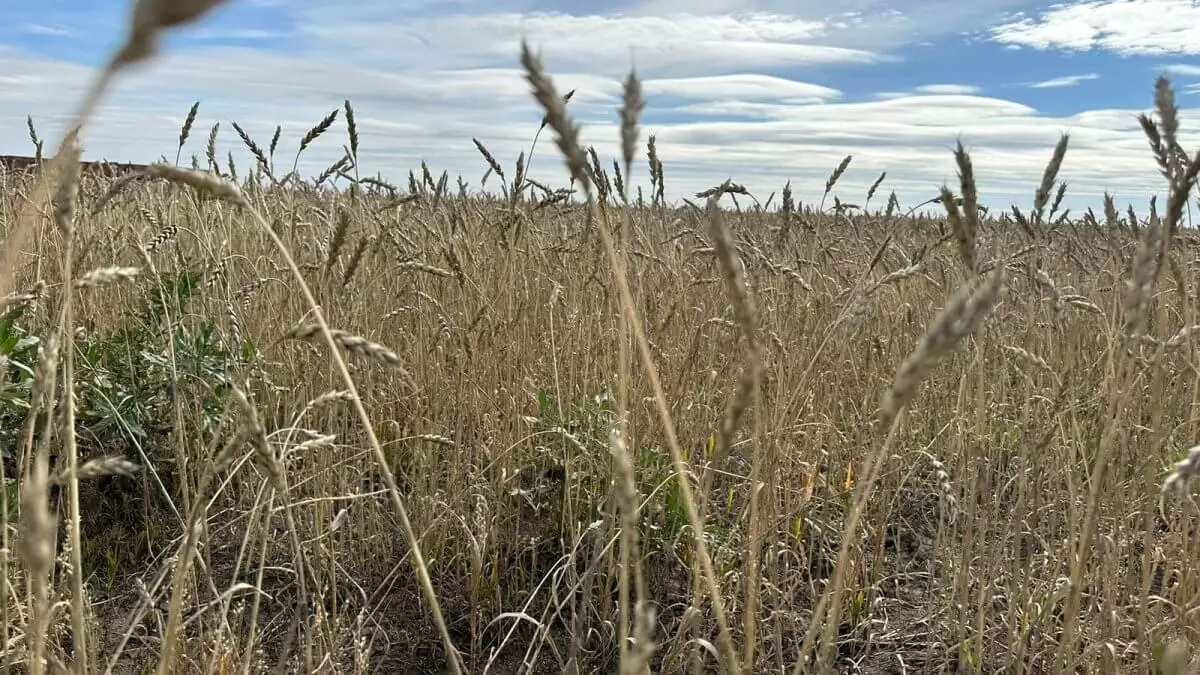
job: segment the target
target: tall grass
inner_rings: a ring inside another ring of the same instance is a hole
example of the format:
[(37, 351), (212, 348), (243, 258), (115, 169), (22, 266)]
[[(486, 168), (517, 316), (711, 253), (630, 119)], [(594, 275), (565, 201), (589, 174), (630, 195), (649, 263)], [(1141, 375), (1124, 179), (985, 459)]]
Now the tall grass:
[[(631, 72), (619, 116), (621, 156), (610, 174), (593, 148), (582, 148), (568, 102), (527, 46), (520, 55), (532, 91), (551, 133), (578, 193), (544, 186), (521, 154), (511, 172), (478, 138), (482, 177), (499, 176), (501, 196), (470, 194), (428, 164), (409, 174), (409, 191), (357, 173), (360, 137), (349, 100), (305, 134), (288, 175), (275, 175), (279, 130), (265, 147), (234, 125), (255, 166), (219, 166), (217, 124), (205, 139), (206, 171), (179, 165), (203, 106), (188, 110), (174, 162), (117, 178), (79, 171), (76, 136), (122, 64), (150, 57), (155, 33), (197, 19), (217, 2), (139, 4), (129, 37), (54, 155), (32, 172), (5, 173), (4, 221), (4, 298), (0, 312), (3, 664), (8, 671), (97, 672), (704, 672), (1194, 672), (1197, 511), (1184, 496), (1197, 469), (1196, 272), (1189, 257), (1200, 241), (1183, 224), (1200, 163), (1179, 146), (1174, 96), (1165, 78), (1155, 85), (1155, 114), (1141, 119), (1167, 193), (1165, 212), (1123, 217), (1108, 197), (1104, 216), (1059, 214), (1067, 136), (1053, 148), (1028, 212), (986, 213), (968, 151), (955, 149), (960, 184), (940, 191), (945, 223), (905, 216), (899, 195), (872, 211), (847, 206), (836, 187), (852, 158), (834, 168), (819, 206), (797, 206), (787, 185), (777, 211), (731, 180), (698, 194), (704, 206), (668, 207), (655, 136), (642, 137), (640, 81)], [(308, 181), (295, 171), (300, 155), (342, 117), (347, 155)], [(639, 170), (653, 178), (649, 200), (629, 191)]]

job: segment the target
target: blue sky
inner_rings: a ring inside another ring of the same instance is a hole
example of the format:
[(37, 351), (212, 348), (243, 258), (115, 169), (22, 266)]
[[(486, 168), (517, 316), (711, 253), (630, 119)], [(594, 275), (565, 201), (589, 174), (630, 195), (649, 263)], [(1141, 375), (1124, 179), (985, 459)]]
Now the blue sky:
[[(183, 155), (201, 154), (210, 125), (221, 122), (221, 153), (232, 151), (243, 167), (249, 160), (229, 122), (236, 121), (265, 146), (278, 123), (284, 129), (277, 162), (290, 167), (300, 135), (347, 97), (354, 103), (361, 137), (360, 171), (404, 182), (408, 171), (424, 160), (435, 170), (461, 174), (476, 187), (486, 168), (470, 140), (475, 136), (510, 167), (533, 136), (540, 118), (518, 66), (521, 37), (539, 49), (560, 90), (578, 90), (569, 108), (584, 126), (583, 139), (608, 160), (618, 155), (617, 116), (621, 78), (636, 64), (648, 98), (642, 134), (657, 133), (670, 198), (683, 197), (731, 177), (764, 198), (790, 180), (798, 199), (818, 200), (829, 172), (847, 153), (855, 157), (836, 192), (844, 201), (860, 203), (867, 187), (882, 170), (904, 205), (917, 204), (956, 180), (951, 150), (958, 139), (971, 151), (985, 204), (1027, 206), (1060, 131), (1073, 137), (1060, 177), (1070, 182), (1069, 206), (1095, 205), (1105, 189), (1141, 210), (1162, 185), (1134, 116), (1151, 106), (1154, 78), (1164, 72), (1172, 78), (1183, 113), (1185, 147), (1200, 148), (1200, 117), (1191, 112), (1200, 98), (1200, 0), (1096, 0), (1053, 4), (1023, 0), (790, 0), (616, 0), (448, 0), (230, 0), (202, 23), (171, 36), (162, 57), (120, 80), (85, 136), (87, 157), (139, 161), (174, 156), (179, 124), (194, 100), (201, 100), (199, 119)], [(121, 38), (130, 2), (41, 0), (0, 7), (0, 153), (28, 153), (24, 116), (32, 115), (44, 135), (54, 138), (95, 68)], [(302, 157), (301, 170), (312, 175), (341, 155), (345, 134), (340, 124)], [(538, 152), (532, 175), (561, 185), (562, 165), (547, 142)], [(646, 184), (644, 163), (635, 182)]]

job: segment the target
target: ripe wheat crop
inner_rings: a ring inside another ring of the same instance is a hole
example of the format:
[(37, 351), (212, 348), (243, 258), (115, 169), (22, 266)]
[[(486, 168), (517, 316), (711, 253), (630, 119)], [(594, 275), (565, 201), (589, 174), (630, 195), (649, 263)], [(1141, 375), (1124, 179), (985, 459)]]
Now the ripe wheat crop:
[[(1163, 177), (1163, 210), (1072, 214), (1061, 210), (1068, 136), (1051, 149), (1029, 211), (986, 212), (968, 151), (954, 150), (960, 180), (932, 201), (943, 213), (914, 215), (893, 192), (883, 208), (854, 207), (836, 185), (853, 158), (834, 168), (819, 204), (799, 204), (785, 184), (778, 205), (729, 180), (675, 207), (663, 199), (670, 168), (639, 124), (645, 104), (635, 72), (624, 81), (619, 157), (609, 171), (594, 149), (581, 147), (569, 101), (527, 46), (519, 56), (543, 122), (571, 177), (571, 188), (552, 188), (530, 173), (527, 154), (509, 168), (477, 137), (482, 179), (499, 177), (499, 194), (484, 194), (426, 164), (408, 174), (408, 189), (356, 173), (360, 138), (350, 100), (303, 135), (288, 173), (277, 172), (280, 134), (263, 144), (233, 124), (254, 166), (219, 163), (219, 123), (190, 166), (180, 162), (204, 106), (188, 111), (174, 162), (99, 173), (80, 163), (78, 138), (106, 86), (127, 64), (151, 58), (160, 33), (200, 18), (218, 2), (140, 2), (125, 44), (82, 105), (73, 129), (48, 158), (31, 122), (36, 161), (0, 171), (3, 264), (0, 274), (1, 661), (10, 672), (440, 672), (1021, 673), (1197, 671), (1197, 512), (1189, 486), (1200, 465), (1197, 238), (1187, 220), (1200, 160), (1179, 146), (1174, 95), (1165, 78), (1154, 86), (1154, 113), (1140, 120)], [(345, 132), (347, 155), (314, 178), (297, 174), (299, 156), (320, 136)], [(651, 176), (649, 195), (629, 189), (639, 171)]]

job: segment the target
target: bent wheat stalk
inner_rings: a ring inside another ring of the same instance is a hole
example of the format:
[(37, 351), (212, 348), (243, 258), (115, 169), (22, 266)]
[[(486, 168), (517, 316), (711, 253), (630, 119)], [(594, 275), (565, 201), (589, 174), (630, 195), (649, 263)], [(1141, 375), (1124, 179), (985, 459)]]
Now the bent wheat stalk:
[(419, 578), (423, 594), (429, 604), (446, 650), (450, 669), (454, 673), (462, 673), (460, 658), (450, 636), (416, 535), (400, 495), (398, 487), (372, 423), (339, 349), (339, 338), (329, 327), (322, 311), (291, 253), (261, 213), (251, 205), (236, 184), (213, 175), (163, 164), (155, 164), (148, 170), (151, 175), (193, 187), (223, 198), (244, 209), (272, 243), (295, 279), (323, 339), (366, 435), (385, 486), (400, 518), (403, 530), (413, 554), (413, 563)]
[[(666, 436), (675, 475), (691, 528), (696, 555), (701, 565), (701, 576), (711, 600), (718, 627), (718, 643), (728, 671), (734, 675), (740, 674), (738, 654), (735, 648), (711, 557), (704, 539), (705, 529), (696, 506), (681, 448), (659, 376), (616, 245), (606, 226), (594, 227), (598, 231), (619, 292), (619, 301), (650, 382), (657, 411)], [(593, 197), (583, 152), (578, 143), (579, 128), (566, 114), (565, 105), (558, 95), (551, 79), (544, 71), (541, 60), (530, 51), (528, 43), (523, 40), (521, 60), (534, 95), (545, 111), (546, 121), (557, 135), (556, 142), (573, 179), (580, 183), (587, 197), (586, 218), (588, 232), (593, 231), (596, 203)]]
[[(798, 673), (812, 665), (822, 667), (833, 647), (841, 609), (841, 595), (853, 541), (865, 507), (871, 496), (883, 461), (890, 453), (901, 424), (919, 385), (937, 362), (955, 350), (964, 338), (975, 332), (1000, 298), (1005, 278), (1005, 267), (999, 266), (975, 289), (961, 288), (942, 311), (929, 325), (918, 345), (901, 364), (889, 389), (885, 392), (880, 405), (881, 421), (888, 430), (886, 439), (867, 460), (861, 473), (862, 477), (844, 527), (833, 579), (819, 601), (793, 672)], [(818, 631), (823, 625), (824, 633), (816, 664), (810, 663), (808, 657)], [(828, 606), (828, 618), (822, 620)]]

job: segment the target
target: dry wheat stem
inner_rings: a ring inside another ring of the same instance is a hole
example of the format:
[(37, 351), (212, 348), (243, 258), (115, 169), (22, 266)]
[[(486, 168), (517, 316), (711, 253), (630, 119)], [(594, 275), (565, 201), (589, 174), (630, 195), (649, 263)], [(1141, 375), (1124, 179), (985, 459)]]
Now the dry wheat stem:
[[(130, 477), (136, 474), (140, 466), (119, 456), (91, 459), (78, 467), (78, 481), (89, 480), (111, 476), (125, 476)], [(68, 473), (62, 472), (55, 477), (54, 482), (58, 484), (66, 484), (69, 479)]]
[[(727, 670), (735, 675), (741, 672), (737, 651), (734, 646), (716, 574), (704, 538), (705, 528), (696, 508), (691, 486), (688, 481), (688, 472), (671, 418), (664, 391), (657, 373), (626, 277), (618, 272), (616, 279), (623, 310), (628, 316), (628, 323), (632, 329), (635, 342), (654, 393), (655, 404), (667, 439), (675, 475), (687, 513), (697, 557), (700, 561), (703, 581), (706, 586), (719, 629), (718, 639)], [(598, 228), (610, 264), (619, 272), (619, 260), (612, 241), (605, 228)]]
[[(840, 615), (842, 586), (854, 537), (864, 509), (873, 491), (883, 460), (888, 457), (903, 416), (920, 382), (936, 362), (955, 348), (962, 339), (974, 332), (999, 299), (1005, 278), (1005, 268), (999, 267), (973, 291), (961, 289), (929, 326), (918, 345), (901, 364), (891, 385), (883, 397), (880, 411), (881, 419), (889, 428), (886, 439), (865, 463), (850, 512), (843, 529), (841, 546), (829, 589), (823, 593), (814, 614), (814, 620), (806, 634), (795, 672), (808, 665), (807, 658), (819, 627), (825, 626), (818, 657), (818, 665), (824, 660), (832, 646)], [(823, 611), (829, 605), (829, 616), (824, 618)]]
[(962, 289), (930, 325), (918, 346), (901, 364), (891, 385), (883, 397), (881, 412), (885, 420), (895, 416), (914, 396), (917, 388), (934, 363), (957, 346), (959, 341), (976, 330), (999, 299), (1005, 277), (1005, 268), (999, 267), (989, 275), (986, 282), (980, 285), (973, 291)]
[[(61, 304), (58, 328), (63, 347), (62, 429), (67, 465), (65, 481), (68, 489), (68, 534), (70, 562), (71, 590), (70, 614), (73, 646), (75, 658), (74, 671), (82, 675), (88, 670), (88, 655), (86, 638), (80, 507), (78, 451), (75, 434), (74, 327), (74, 310), (73, 295), (67, 285), (61, 294)], [(72, 279), (78, 199), (80, 148), (77, 139), (79, 128), (68, 133), (63, 151), (65, 162), (53, 200), (53, 218), (65, 241), (61, 259), (62, 278), (68, 283)]]
[[(338, 353), (338, 342), (325, 319), (324, 314), (286, 245), (258, 210), (247, 205), (246, 209), (263, 233), (269, 238), (291, 272), (330, 351), (330, 355), (346, 390), (352, 398), (352, 405), (371, 446), (377, 467), (399, 516), (406, 539), (411, 551), (423, 594), (429, 605), (442, 639), (451, 672), (458, 675), (462, 672), (461, 659), (450, 635), (440, 607), (419, 543), (405, 507), (399, 493), (399, 489), (365, 407), (344, 361)], [(244, 200), (239, 197), (238, 202), (245, 204)]]
[[(44, 657), (50, 616), (48, 578), (53, 566), (56, 522), (48, 507), (49, 469), (49, 439), (53, 431), (53, 396), (58, 354), (58, 333), (51, 334), (39, 358), (25, 430), (25, 446), (20, 494), (22, 534), (18, 545), (25, 567), (31, 629), (26, 630), (31, 675), (42, 675), (45, 671)], [(46, 407), (42, 442), (37, 443), (35, 448), (30, 447), (37, 417), (41, 415)]]
[(97, 288), (118, 281), (128, 281), (133, 279), (141, 272), (140, 268), (134, 267), (126, 267), (112, 266), (92, 270), (84, 274), (74, 281), (75, 288)]
[[(1071, 670), (1075, 669), (1077, 632), (1084, 577), (1092, 552), (1106, 476), (1112, 456), (1116, 449), (1117, 437), (1124, 413), (1122, 401), (1126, 393), (1139, 377), (1132, 359), (1125, 358), (1116, 363), (1109, 385), (1107, 405), (1098, 446), (1091, 464), (1086, 508), (1082, 525), (1073, 538), (1070, 574), (1062, 632), (1055, 659), (1056, 667)], [(1149, 302), (1182, 213), (1182, 203), (1187, 200), (1200, 168), (1200, 152), (1195, 159), (1185, 170), (1171, 171), (1165, 156), (1159, 155), (1169, 189), (1167, 219), (1156, 227), (1153, 212), (1136, 256), (1126, 308), (1129, 314), (1125, 322), (1125, 337), (1135, 337), (1145, 330)], [(1161, 76), (1156, 83), (1156, 100), (1168, 152), (1174, 142), (1177, 113), (1169, 83)], [(1148, 125), (1142, 120), (1153, 147), (1157, 139), (1153, 125)], [(1118, 358), (1114, 343), (1110, 342), (1109, 361)]]
[[(638, 502), (635, 472), (630, 452), (622, 440), (619, 429), (613, 428), (610, 432), (609, 446), (616, 465), (616, 485), (620, 511), (622, 544), (620, 592), (623, 600), (622, 611), (628, 613), (629, 591), (629, 568), (632, 567), (636, 585), (636, 593), (639, 603), (647, 601), (648, 595), (643, 571), (640, 565), (634, 565), (631, 561), (638, 553), (638, 526), (637, 522)], [(629, 630), (622, 624), (620, 665), (622, 675), (640, 675), (642, 666), (639, 659), (631, 653), (626, 642)], [(640, 647), (649, 639), (650, 633), (641, 633), (635, 628), (636, 647)]]
[[(8, 582), (10, 571), (10, 556), (9, 523), (12, 522), (9, 507), (9, 501), (6, 494), (0, 501), (0, 624), (7, 627), (15, 624), (10, 616), (9, 597), (10, 586)], [(0, 356), (0, 393), (6, 388), (9, 363), (7, 356)], [(6, 489), (9, 482), (5, 462), (0, 461), (0, 489)], [(6, 652), (10, 643), (7, 630), (2, 639)]]
[[(736, 256), (734, 248), (718, 208), (719, 199), (724, 190), (719, 190), (708, 198), (709, 231), (727, 286), (727, 291), (746, 340), (746, 369), (728, 406), (721, 433), (718, 457), (723, 459), (728, 452), (738, 425), (742, 416), (756, 394), (760, 379), (761, 359), (755, 304), (748, 288), (740, 258)], [(759, 547), (753, 545), (747, 553), (745, 595), (743, 668), (753, 669), (757, 629), (755, 620), (757, 611)], [(759, 540), (759, 490), (753, 490), (750, 499), (750, 541)], [(758, 485), (762, 466), (761, 447), (755, 442), (750, 483)]]

